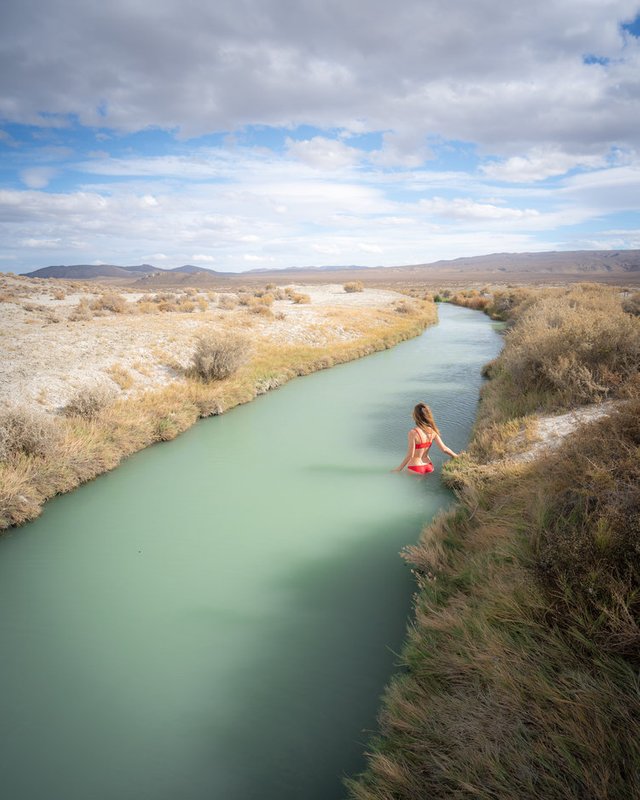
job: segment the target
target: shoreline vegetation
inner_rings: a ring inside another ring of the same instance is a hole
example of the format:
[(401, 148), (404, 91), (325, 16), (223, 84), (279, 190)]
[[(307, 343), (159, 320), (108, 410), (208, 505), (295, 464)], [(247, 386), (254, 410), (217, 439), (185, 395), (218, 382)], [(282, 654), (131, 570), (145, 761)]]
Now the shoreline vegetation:
[[(600, 285), (586, 284), (563, 289), (513, 290), (482, 297), (478, 291), (450, 299), (508, 323), (501, 355), (488, 365), (469, 451), (443, 468), (443, 480), (455, 490), (457, 502), (424, 529), (418, 543), (402, 552), (417, 581), (413, 614), (397, 672), (383, 695), (378, 732), (368, 746), (366, 772), (346, 782), (350, 797), (359, 800), (411, 800), (439, 798), (627, 800), (640, 797), (640, 486), (640, 324), (636, 306), (623, 293)], [(606, 402), (606, 415), (576, 427), (558, 444), (537, 443), (535, 457), (521, 458), (535, 440), (539, 416)]]
[[(303, 333), (310, 331), (315, 338), (308, 342), (294, 338), (287, 342), (286, 313), (272, 310), (278, 306), (271, 294), (265, 303), (265, 291), (249, 293), (241, 297), (219, 294), (214, 316), (195, 329), (191, 361), (186, 365), (173, 365), (174, 378), (163, 387), (114, 395), (113, 388), (98, 384), (81, 391), (53, 414), (24, 404), (3, 410), (0, 422), (0, 530), (37, 518), (46, 500), (70, 490), (117, 466), (123, 459), (152, 444), (172, 439), (193, 425), (198, 419), (223, 413), (297, 377), (381, 351), (420, 334), (427, 326), (437, 322), (437, 309), (433, 302), (394, 295), (392, 301), (368, 307), (348, 305), (326, 306), (314, 312), (309, 294), (284, 290), (281, 303), (305, 306), (296, 319), (306, 320)], [(212, 358), (211, 341), (240, 333), (251, 340), (249, 348), (227, 343), (223, 359), (227, 359), (232, 346), (237, 348), (231, 371), (221, 372), (219, 354)], [(279, 326), (276, 339), (256, 335), (256, 318), (261, 325)], [(127, 369), (116, 375), (111, 367), (111, 377), (126, 389)], [(115, 313), (127, 312), (121, 301)], [(195, 296), (194, 303), (209, 301)]]

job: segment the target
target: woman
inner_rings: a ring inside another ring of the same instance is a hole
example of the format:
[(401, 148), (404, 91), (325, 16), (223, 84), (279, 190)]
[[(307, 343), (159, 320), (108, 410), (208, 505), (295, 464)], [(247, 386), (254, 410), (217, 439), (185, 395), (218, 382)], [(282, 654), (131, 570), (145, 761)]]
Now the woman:
[(443, 443), (429, 407), (424, 403), (420, 403), (413, 409), (413, 418), (417, 426), (408, 432), (408, 447), (407, 454), (401, 465), (391, 471), (398, 472), (403, 470), (405, 466), (411, 471), (418, 474), (425, 474), (433, 471), (434, 467), (428, 455), (428, 451), (434, 441), (443, 452), (453, 457), (459, 456)]

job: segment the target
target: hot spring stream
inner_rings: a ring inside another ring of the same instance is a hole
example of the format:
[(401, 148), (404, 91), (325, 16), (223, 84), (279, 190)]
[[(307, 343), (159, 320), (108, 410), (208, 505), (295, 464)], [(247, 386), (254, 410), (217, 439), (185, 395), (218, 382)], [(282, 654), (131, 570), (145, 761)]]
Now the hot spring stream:
[(397, 552), (416, 540), (423, 525), (452, 499), (439, 480), (442, 453), (433, 447), (434, 475), (389, 474), (403, 457), (412, 406), (422, 399), (433, 407), (444, 441), (454, 449), (465, 448), (476, 411), (482, 365), (499, 353), (501, 339), (486, 315), (441, 304), (439, 324), (391, 350), (305, 377), (219, 417), (202, 421), (176, 440), (141, 451), (110, 473), (48, 504), (40, 519), (0, 538), (0, 794), (8, 800), (336, 800), (346, 795), (340, 779), (364, 768), (363, 749), (375, 722), (379, 695), (396, 667), (410, 606), (412, 578)]

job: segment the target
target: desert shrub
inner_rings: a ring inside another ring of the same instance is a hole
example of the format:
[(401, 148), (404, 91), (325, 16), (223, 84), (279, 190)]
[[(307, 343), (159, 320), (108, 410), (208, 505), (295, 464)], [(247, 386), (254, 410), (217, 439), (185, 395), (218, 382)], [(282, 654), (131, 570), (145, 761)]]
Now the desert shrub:
[(267, 318), (273, 318), (273, 313), (270, 307), (261, 303), (257, 303), (250, 306), (247, 310), (252, 314), (261, 316)]
[(52, 295), (51, 295), (53, 299), (59, 301), (63, 300), (66, 296), (66, 292), (64, 290), (60, 289), (57, 289), (53, 290)]
[(279, 320), (280, 321), (286, 320), (287, 317), (285, 313), (281, 311), (277, 311), (274, 315), (275, 319)]
[(252, 301), (252, 296), (247, 293), (240, 293), (238, 296), (238, 301), (239, 305), (244, 306), (249, 306)]
[(96, 417), (106, 408), (114, 402), (117, 391), (105, 383), (99, 383), (77, 389), (63, 409), (63, 413), (67, 416), (78, 416), (87, 419), (91, 419)]
[(624, 300), (622, 306), (625, 312), (634, 316), (640, 316), (640, 292), (637, 292), (632, 295)]
[(182, 301), (178, 304), (177, 308), (180, 312), (185, 313), (192, 313), (196, 307), (196, 303), (189, 301)]
[(344, 291), (348, 293), (363, 292), (364, 290), (364, 284), (360, 281), (352, 281), (344, 284), (343, 287)]
[(294, 304), (309, 304), (311, 301), (310, 295), (303, 293), (299, 293), (294, 291), (290, 294), (290, 298)]
[(415, 306), (410, 302), (404, 301), (400, 301), (394, 305), (394, 312), (401, 314), (413, 314), (415, 311)]
[(198, 339), (193, 359), (193, 369), (200, 378), (206, 381), (221, 380), (227, 378), (235, 372), (247, 361), (250, 349), (248, 340), (243, 337), (232, 335), (220, 335), (212, 332), (201, 335)]
[(137, 310), (142, 314), (153, 314), (158, 312), (159, 308), (158, 304), (151, 302), (147, 300), (143, 300), (136, 303)]
[(234, 308), (238, 305), (238, 300), (236, 295), (228, 294), (220, 294), (218, 298), (218, 307), (225, 310), (230, 310)]
[(480, 310), (484, 311), (491, 303), (490, 298), (481, 296), (476, 292), (456, 293), (449, 301), (454, 304), (475, 310)]
[(41, 411), (19, 407), (0, 410), (0, 461), (6, 461), (14, 455), (22, 454), (43, 457), (49, 456), (53, 453), (61, 438), (61, 431), (53, 418)]
[(96, 298), (91, 304), (91, 308), (95, 311), (110, 311), (114, 313), (125, 313), (129, 305), (123, 296), (113, 293), (105, 293)]
[(504, 321), (511, 319), (517, 312), (521, 311), (524, 304), (530, 303), (535, 299), (536, 295), (529, 290), (525, 289), (509, 289), (511, 290), (499, 291), (495, 293), (486, 307), (486, 312), (494, 319)]
[(604, 295), (601, 288), (597, 294), (572, 290), (555, 297), (544, 297), (534, 302), (523, 312), (519, 313), (516, 325), (507, 335), (505, 347), (499, 365), (510, 377), (514, 390), (521, 392), (550, 392), (560, 403), (568, 406), (597, 400), (616, 390), (629, 378), (637, 373), (640, 366), (640, 321), (624, 313), (612, 295)]
[(79, 302), (74, 307), (69, 315), (68, 319), (71, 321), (87, 321), (93, 319), (93, 312), (90, 304), (87, 298), (81, 298)]
[(208, 309), (208, 303), (206, 299), (200, 296), (197, 300), (197, 306), (200, 312), (206, 312)]
[(179, 310), (179, 306), (176, 302), (166, 301), (162, 301), (158, 303), (158, 307), (159, 311), (166, 313), (176, 312)]
[(578, 431), (542, 463), (540, 493), (542, 509), (537, 512), (538, 524), (532, 543), (537, 574), (550, 593), (559, 623), (579, 629), (589, 642), (597, 643), (608, 651), (621, 654), (640, 664), (640, 400), (633, 400), (618, 412)]

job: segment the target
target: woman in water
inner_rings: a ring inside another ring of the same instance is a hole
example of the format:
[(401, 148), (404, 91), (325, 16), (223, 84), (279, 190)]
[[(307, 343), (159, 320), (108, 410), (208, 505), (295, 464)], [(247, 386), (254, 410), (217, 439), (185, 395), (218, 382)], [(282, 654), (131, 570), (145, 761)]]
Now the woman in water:
[(402, 463), (392, 471), (399, 472), (403, 470), (405, 466), (411, 471), (418, 474), (425, 474), (433, 471), (434, 467), (429, 457), (428, 452), (434, 441), (443, 452), (453, 457), (459, 455), (447, 447), (442, 440), (430, 409), (425, 403), (420, 403), (414, 407), (413, 416), (416, 426), (408, 432), (408, 447), (407, 454)]

